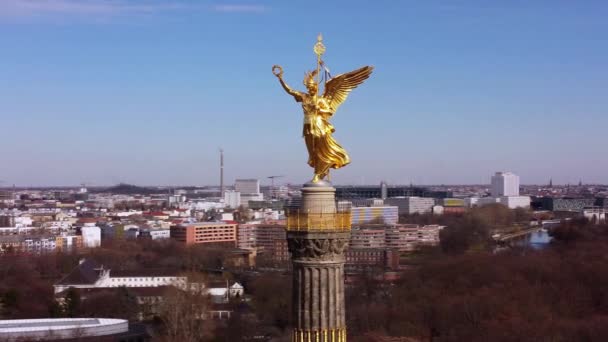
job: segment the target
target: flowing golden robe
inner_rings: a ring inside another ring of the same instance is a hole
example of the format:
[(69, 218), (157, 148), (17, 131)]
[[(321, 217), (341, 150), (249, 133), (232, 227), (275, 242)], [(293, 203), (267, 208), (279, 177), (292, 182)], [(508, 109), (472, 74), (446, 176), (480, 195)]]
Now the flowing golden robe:
[(304, 113), (303, 134), (309, 155), (308, 164), (313, 168), (315, 173), (322, 179), (328, 174), (330, 168), (338, 169), (350, 163), (350, 159), (347, 153), (341, 145), (334, 139), (332, 135), (335, 131), (334, 126), (327, 120), (333, 115), (326, 100), (322, 97), (314, 96), (303, 94), (302, 99), (302, 105)]

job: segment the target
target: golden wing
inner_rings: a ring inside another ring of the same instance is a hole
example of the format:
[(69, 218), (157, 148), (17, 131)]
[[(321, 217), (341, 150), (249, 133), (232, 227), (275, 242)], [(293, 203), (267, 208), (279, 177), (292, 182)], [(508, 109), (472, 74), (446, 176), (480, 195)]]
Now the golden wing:
[(363, 83), (371, 74), (373, 70), (373, 66), (366, 66), (359, 69), (343, 74), (341, 74), (332, 78), (326, 83), (323, 97), (327, 100), (331, 108), (334, 113), (345, 100), (350, 92), (359, 85)]

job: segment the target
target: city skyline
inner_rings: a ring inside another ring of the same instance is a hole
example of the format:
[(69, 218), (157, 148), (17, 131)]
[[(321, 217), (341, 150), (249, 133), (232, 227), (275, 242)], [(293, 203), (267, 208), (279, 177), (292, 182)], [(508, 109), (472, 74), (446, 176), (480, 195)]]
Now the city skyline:
[(373, 7), (354, 1), (348, 9), (337, 3), (286, 4), (278, 1), (247, 2), (137, 1), (6, 0), (0, 4), (0, 33), (4, 38), (1, 71), (7, 81), (0, 84), (0, 112), (6, 149), (0, 167), (0, 186), (76, 185), (82, 182), (105, 186), (121, 182), (142, 185), (219, 184), (219, 147), (225, 150), (225, 179), (228, 185), (236, 178), (265, 178), (271, 175), (289, 175), (283, 182), (304, 183), (309, 177), (305, 165), (305, 151), (300, 137), (301, 113), (282, 93), (270, 69), (273, 64), (284, 65), (286, 81), (300, 90), (304, 72), (314, 67), (312, 47), (319, 31), (323, 33), (328, 47), (325, 60), (334, 75), (367, 64), (375, 65), (375, 74), (362, 91), (356, 90), (335, 118), (338, 138), (354, 159), (348, 168), (331, 173), (335, 184), (376, 184), (383, 180), (395, 184), (487, 184), (495, 171), (512, 171), (520, 176), (522, 184), (553, 184), (608, 183), (605, 172), (608, 162), (601, 157), (608, 101), (601, 91), (606, 88), (608, 51), (605, 42), (607, 4), (593, 1), (583, 4), (549, 1), (488, 4), (480, 1), (444, 2), (381, 2)]

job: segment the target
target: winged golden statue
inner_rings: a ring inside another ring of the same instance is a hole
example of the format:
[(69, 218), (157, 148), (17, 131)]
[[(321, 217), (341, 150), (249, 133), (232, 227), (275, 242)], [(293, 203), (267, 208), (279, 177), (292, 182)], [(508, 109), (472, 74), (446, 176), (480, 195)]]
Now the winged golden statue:
[(320, 34), (314, 50), (318, 57), (317, 69), (307, 73), (304, 79), (304, 84), (308, 92), (300, 92), (289, 87), (283, 79), (283, 69), (278, 65), (274, 65), (272, 69), (273, 73), (278, 79), (284, 90), (302, 105), (304, 114), (303, 129), (303, 135), (309, 155), (308, 163), (314, 170), (314, 176), (311, 182), (316, 183), (328, 177), (330, 168), (337, 169), (350, 163), (350, 158), (345, 150), (333, 137), (335, 129), (329, 120), (348, 96), (350, 92), (365, 81), (372, 74), (373, 66), (365, 66), (356, 70), (333, 77), (327, 80), (327, 74), (323, 95), (319, 93), (319, 83), (320, 67), (324, 65), (321, 56), (325, 50)]

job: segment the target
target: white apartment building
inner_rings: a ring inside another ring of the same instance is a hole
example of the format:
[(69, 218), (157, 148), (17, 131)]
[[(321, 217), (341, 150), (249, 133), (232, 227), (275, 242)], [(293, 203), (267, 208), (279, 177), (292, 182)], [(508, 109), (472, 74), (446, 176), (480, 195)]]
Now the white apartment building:
[(225, 190), (224, 193), (224, 202), (226, 207), (234, 209), (238, 208), (241, 204), (241, 193), (237, 191), (231, 190)]
[(101, 246), (101, 229), (93, 223), (86, 223), (81, 229), (83, 247), (88, 248), (95, 248)]
[(494, 176), (492, 176), (491, 181), (491, 197), (515, 196), (519, 196), (519, 191), (520, 181), (518, 176), (510, 172), (496, 172)]
[(435, 200), (433, 198), (415, 197), (392, 197), (384, 200), (385, 205), (397, 206), (399, 214), (421, 214), (428, 213), (432, 212), (432, 209), (435, 204)]

